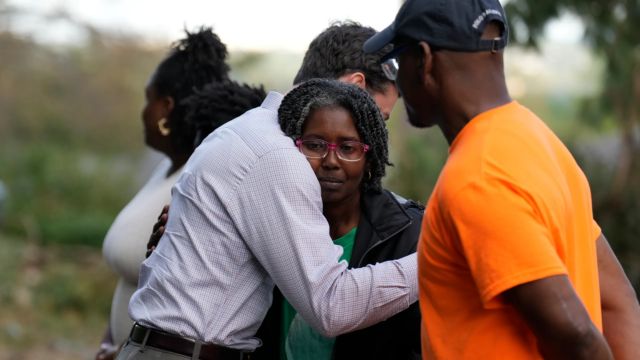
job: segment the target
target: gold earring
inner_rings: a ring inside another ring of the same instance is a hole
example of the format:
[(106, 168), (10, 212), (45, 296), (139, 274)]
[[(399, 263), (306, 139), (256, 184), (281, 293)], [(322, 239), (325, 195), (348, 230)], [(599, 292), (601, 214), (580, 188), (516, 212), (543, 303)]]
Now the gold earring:
[(163, 117), (157, 122), (159, 132), (164, 136), (168, 136), (170, 134), (171, 130), (168, 126), (167, 128), (167, 119)]

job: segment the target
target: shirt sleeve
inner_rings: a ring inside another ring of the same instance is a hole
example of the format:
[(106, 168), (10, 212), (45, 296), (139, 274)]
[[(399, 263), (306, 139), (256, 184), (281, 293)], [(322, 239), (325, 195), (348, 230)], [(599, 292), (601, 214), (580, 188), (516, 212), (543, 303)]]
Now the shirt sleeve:
[(500, 180), (484, 180), (471, 183), (455, 195), (449, 206), (448, 220), (453, 226), (457, 246), (467, 261), (469, 269), (478, 289), (483, 304), (487, 309), (503, 306), (499, 295), (512, 287), (554, 275), (566, 274), (567, 270), (559, 257), (548, 229), (542, 222), (531, 198), (521, 190)]
[(594, 235), (595, 233), (594, 241), (598, 241), (596, 240), (602, 235), (602, 231), (600, 227), (597, 222), (593, 218), (592, 225), (592, 230)]
[(415, 254), (400, 259), (358, 269), (347, 270), (347, 262), (338, 260), (342, 250), (332, 242), (327, 221), (322, 214), (322, 204), (319, 184), (306, 159), (293, 149), (281, 149), (263, 156), (255, 165), (238, 188), (238, 202), (231, 214), (248, 247), (290, 303), (311, 326), (324, 335), (332, 337), (377, 323), (407, 308), (417, 300), (417, 262)]

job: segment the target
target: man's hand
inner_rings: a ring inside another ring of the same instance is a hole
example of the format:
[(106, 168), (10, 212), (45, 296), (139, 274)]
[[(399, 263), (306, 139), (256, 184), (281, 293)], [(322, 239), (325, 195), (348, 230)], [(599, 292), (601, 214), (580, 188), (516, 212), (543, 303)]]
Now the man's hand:
[(95, 359), (98, 360), (114, 360), (119, 351), (119, 346), (114, 345), (109, 343), (102, 343), (99, 350), (96, 355)]
[(148, 258), (155, 249), (165, 231), (165, 226), (167, 222), (168, 218), (169, 205), (165, 205), (157, 219), (157, 222), (153, 225), (152, 233), (147, 244), (147, 248), (146, 257)]
[(114, 360), (119, 351), (119, 346), (114, 344), (113, 343), (113, 338), (112, 338), (110, 325), (108, 325), (103, 337), (101, 344), (99, 349), (95, 356), (95, 360)]

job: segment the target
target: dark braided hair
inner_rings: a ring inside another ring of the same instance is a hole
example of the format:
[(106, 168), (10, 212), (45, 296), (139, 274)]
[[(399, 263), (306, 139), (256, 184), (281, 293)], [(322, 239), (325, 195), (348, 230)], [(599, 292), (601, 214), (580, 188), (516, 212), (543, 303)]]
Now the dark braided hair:
[(192, 152), (196, 130), (183, 120), (187, 110), (183, 103), (184, 99), (193, 94), (195, 90), (201, 89), (208, 83), (227, 80), (230, 69), (226, 63), (227, 51), (226, 46), (209, 27), (201, 27), (197, 32), (191, 33), (185, 29), (186, 37), (172, 44), (171, 50), (167, 56), (159, 65), (155, 73), (152, 85), (160, 96), (171, 96), (174, 100), (174, 107), (168, 119), (171, 130), (171, 140), (176, 150), (190, 154)]
[(303, 83), (289, 92), (284, 98), (278, 112), (279, 123), (284, 133), (293, 139), (301, 137), (306, 120), (317, 109), (329, 107), (340, 107), (350, 112), (354, 120), (356, 128), (363, 142), (370, 145), (370, 149), (366, 154), (367, 167), (370, 175), (365, 174), (361, 187), (363, 192), (370, 190), (381, 191), (381, 179), (386, 174), (386, 165), (391, 165), (388, 160), (388, 132), (379, 109), (374, 101), (367, 92), (354, 85), (343, 83), (336, 80), (313, 79)]
[(351, 21), (337, 22), (328, 27), (311, 42), (306, 52), (301, 66), (294, 80), (294, 85), (315, 78), (337, 79), (346, 74), (360, 71), (365, 75), (367, 89), (374, 92), (384, 92), (388, 86), (394, 83), (386, 78), (380, 64), (381, 57), (392, 50), (392, 45), (388, 45), (377, 52), (370, 54), (364, 53), (363, 46), (366, 40), (376, 34), (376, 30)]
[(193, 95), (184, 100), (184, 105), (188, 108), (185, 119), (186, 123), (195, 130), (196, 135), (193, 144), (194, 148), (199, 145), (206, 136), (225, 123), (241, 115), (245, 112), (260, 105), (266, 96), (263, 86), (257, 87), (253, 87), (246, 84), (240, 84), (231, 80), (227, 80), (222, 82), (216, 82), (208, 84), (201, 90), (196, 90)]

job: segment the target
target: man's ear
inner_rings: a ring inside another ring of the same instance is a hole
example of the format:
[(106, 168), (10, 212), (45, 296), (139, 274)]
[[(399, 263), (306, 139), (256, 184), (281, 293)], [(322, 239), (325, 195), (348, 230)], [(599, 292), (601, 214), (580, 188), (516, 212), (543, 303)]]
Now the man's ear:
[(433, 68), (433, 52), (430, 46), (425, 42), (422, 41), (418, 43), (419, 48), (418, 53), (419, 60), (418, 63), (418, 68), (422, 82), (425, 84), (428, 82), (433, 80), (432, 72)]
[(357, 71), (356, 72), (348, 73), (338, 78), (338, 80), (346, 83), (353, 84), (361, 88), (362, 89), (366, 89), (366, 78), (364, 74), (364, 73)]

